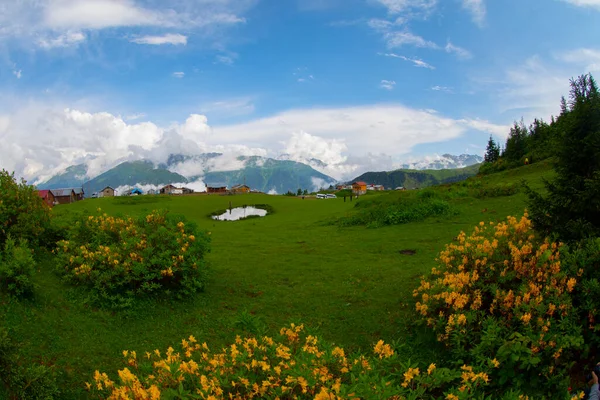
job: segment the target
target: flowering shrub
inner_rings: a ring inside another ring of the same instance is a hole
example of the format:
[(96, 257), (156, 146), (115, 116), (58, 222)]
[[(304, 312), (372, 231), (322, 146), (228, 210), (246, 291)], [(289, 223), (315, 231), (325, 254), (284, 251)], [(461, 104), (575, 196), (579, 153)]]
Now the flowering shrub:
[(531, 223), (526, 214), (519, 220), (510, 216), (505, 222), (484, 224), (482, 221), (469, 237), (463, 231), (457, 238), (457, 243), (450, 244), (439, 255), (439, 268), (434, 268), (430, 276), (422, 278), (420, 287), (413, 292), (418, 299), (416, 308), (423, 321), (437, 333), (439, 341), (446, 343), (454, 358), (475, 365), (488, 365), (494, 368), (490, 375), (493, 384), (501, 386), (508, 382), (513, 386), (537, 394), (552, 397), (565, 390), (567, 385), (566, 374), (570, 365), (571, 352), (583, 346), (581, 331), (569, 296), (577, 284), (577, 278), (566, 274), (561, 267), (561, 244), (538, 240), (532, 230)]
[[(434, 364), (421, 368), (401, 361), (391, 346), (380, 340), (374, 347), (372, 355), (348, 355), (344, 349), (322, 342), (315, 336), (305, 333), (303, 325), (291, 325), (281, 330), (278, 337), (247, 338), (243, 339), (238, 336), (233, 344), (218, 351), (211, 351), (207, 343), (200, 343), (192, 336), (181, 341), (178, 352), (170, 346), (165, 353), (158, 350), (141, 354), (131, 351), (123, 351), (126, 367), (119, 371), (115, 381), (106, 374), (96, 371), (92, 381), (85, 384), (94, 398), (127, 399), (249, 399), (253, 398), (284, 399), (419, 399), (423, 398), (457, 400), (483, 396), (489, 377), (485, 371), (465, 365), (456, 369), (439, 368)], [(507, 391), (500, 398), (519, 398), (514, 392)]]
[(205, 275), (204, 255), (209, 249), (209, 235), (199, 233), (193, 224), (184, 222), (180, 217), (171, 216), (164, 212), (155, 211), (148, 215), (137, 219), (113, 217), (106, 214), (85, 217), (77, 222), (71, 231), (69, 240), (58, 241), (56, 250), (59, 271), (69, 283), (89, 287), (99, 299), (121, 307), (129, 306), (134, 297), (158, 292), (175, 294), (179, 297), (190, 295), (204, 289)]
[(9, 174), (6, 170), (0, 170), (0, 248), (4, 247), (5, 242), (9, 236), (26, 239), (34, 247), (37, 245), (50, 221), (50, 210), (40, 197), (37, 194), (34, 187), (27, 185), (25, 181), (17, 182), (13, 174)]

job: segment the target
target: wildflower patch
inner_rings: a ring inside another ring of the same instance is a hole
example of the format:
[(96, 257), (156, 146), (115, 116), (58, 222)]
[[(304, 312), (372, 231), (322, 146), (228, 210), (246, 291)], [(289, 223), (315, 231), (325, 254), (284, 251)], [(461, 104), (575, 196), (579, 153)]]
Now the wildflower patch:
[(421, 319), (437, 333), (438, 340), (446, 344), (455, 358), (476, 365), (487, 364), (493, 368), (492, 380), (500, 386), (512, 381), (514, 386), (552, 396), (552, 391), (565, 391), (567, 383), (566, 376), (572, 353), (583, 345), (580, 326), (576, 318), (570, 295), (577, 284), (577, 277), (569, 276), (561, 267), (561, 244), (538, 239), (534, 233), (531, 222), (526, 214), (520, 219), (511, 217), (500, 223), (480, 223), (469, 237), (463, 232), (438, 257), (439, 266), (433, 269), (430, 275), (422, 279), (420, 287), (413, 292), (417, 299), (416, 310)]
[(89, 288), (97, 299), (112, 306), (125, 307), (130, 305), (135, 297), (157, 293), (170, 294), (180, 297), (191, 295), (203, 289), (205, 284), (205, 264), (204, 257), (209, 248), (209, 238), (207, 234), (198, 232), (194, 224), (186, 222), (180, 217), (169, 215), (165, 212), (156, 211), (139, 218), (109, 216), (105, 213), (94, 216), (87, 216), (76, 222), (70, 232), (69, 239), (58, 242), (54, 251), (57, 255), (58, 271), (68, 283)]

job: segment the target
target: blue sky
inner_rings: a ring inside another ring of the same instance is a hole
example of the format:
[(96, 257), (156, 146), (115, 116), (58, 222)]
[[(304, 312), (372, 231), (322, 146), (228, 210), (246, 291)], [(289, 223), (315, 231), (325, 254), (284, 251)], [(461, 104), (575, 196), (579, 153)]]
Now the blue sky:
[(341, 180), (369, 169), (391, 169), (404, 161), (446, 153), (482, 153), (490, 133), (503, 140), (512, 121), (523, 117), (527, 123), (535, 116), (547, 119), (557, 112), (561, 94), (567, 94), (569, 77), (600, 70), (600, 0), (175, 0), (168, 2), (157, 0), (0, 0), (0, 165), (30, 179), (47, 177), (74, 163), (87, 162), (94, 174), (125, 160), (147, 158), (160, 162), (171, 152), (195, 154), (208, 150), (231, 154), (218, 168), (236, 168), (236, 155), (258, 155), (276, 157), (283, 153), (300, 162), (316, 157), (329, 165), (321, 170)]

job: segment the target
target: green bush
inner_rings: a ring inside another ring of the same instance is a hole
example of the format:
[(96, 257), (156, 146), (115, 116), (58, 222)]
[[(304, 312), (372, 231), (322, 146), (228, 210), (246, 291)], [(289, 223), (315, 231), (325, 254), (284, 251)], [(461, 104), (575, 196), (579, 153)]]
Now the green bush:
[(448, 202), (440, 198), (437, 193), (431, 190), (424, 190), (415, 197), (401, 198), (392, 203), (378, 202), (357, 203), (355, 207), (357, 210), (353, 214), (341, 218), (337, 220), (338, 225), (345, 227), (349, 226), (364, 225), (371, 228), (376, 228), (381, 226), (402, 224), (412, 222), (421, 221), (429, 217), (437, 216), (450, 215), (453, 213), (453, 209)]
[(33, 293), (34, 285), (32, 279), (35, 269), (35, 262), (32, 253), (24, 239), (21, 239), (17, 246), (15, 240), (9, 237), (5, 242), (4, 247), (4, 251), (0, 253), (0, 284), (4, 290), (8, 291), (11, 295), (20, 296), (29, 295)]
[(23, 238), (28, 240), (29, 244), (35, 248), (39, 243), (50, 220), (50, 209), (37, 194), (35, 188), (26, 184), (23, 179), (19, 184), (15, 179), (14, 174), (10, 174), (3, 169), (0, 173), (0, 248), (4, 246), (4, 243), (10, 235), (14, 238)]
[(11, 371), (7, 378), (7, 383), (10, 391), (13, 398), (18, 399), (45, 400), (52, 400), (60, 398), (60, 392), (59, 387), (56, 381), (56, 377), (53, 369), (42, 364), (32, 364), (25, 366), (18, 366)]
[(67, 282), (90, 289), (92, 298), (112, 307), (125, 308), (131, 306), (135, 298), (152, 294), (175, 295), (178, 299), (191, 295), (204, 289), (206, 274), (205, 255), (209, 250), (209, 236), (198, 231), (194, 223), (185, 222), (183, 217), (169, 215), (165, 212), (154, 212), (138, 219), (113, 217), (106, 214), (86, 217), (76, 222), (69, 234), (69, 240), (59, 241), (56, 249), (58, 270)]

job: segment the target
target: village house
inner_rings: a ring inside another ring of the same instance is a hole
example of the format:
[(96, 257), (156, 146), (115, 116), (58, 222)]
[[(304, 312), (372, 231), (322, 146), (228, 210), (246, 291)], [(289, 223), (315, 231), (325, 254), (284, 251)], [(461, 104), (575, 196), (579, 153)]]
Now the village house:
[(98, 197), (114, 197), (115, 195), (115, 191), (112, 187), (108, 186), (107, 186), (98, 193)]
[(72, 203), (76, 201), (76, 197), (75, 193), (73, 189), (52, 189), (51, 191), (55, 199), (55, 204), (68, 204)]
[(85, 193), (82, 187), (77, 187), (79, 188), (73, 188), (73, 189), (75, 196), (75, 200), (78, 201), (84, 200)]
[(383, 185), (379, 185), (371, 184), (369, 186), (368, 184), (367, 190), (376, 191), (381, 191), (385, 190), (384, 186)]
[(53, 194), (50, 190), (38, 190), (37, 193), (40, 198), (44, 201), (44, 203), (50, 207), (53, 207), (55, 203), (55, 198)]
[(353, 194), (358, 195), (363, 195), (367, 193), (367, 185), (365, 182), (359, 181), (358, 182), (354, 182), (352, 185), (352, 190)]
[(167, 185), (160, 189), (160, 194), (174, 194), (173, 192), (177, 189), (176, 187), (170, 184)]
[(211, 194), (212, 193), (226, 193), (228, 192), (227, 187), (227, 185), (223, 183), (216, 183), (212, 184), (207, 184), (207, 193)]
[(237, 184), (239, 185), (234, 185), (231, 189), (231, 193), (235, 194), (239, 194), (250, 193), (251, 190), (250, 187), (244, 184)]
[(194, 193), (194, 190), (186, 187), (178, 188), (170, 184), (169, 184), (160, 189), (160, 194), (170, 194), (175, 195), (190, 194)]

